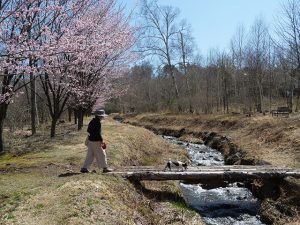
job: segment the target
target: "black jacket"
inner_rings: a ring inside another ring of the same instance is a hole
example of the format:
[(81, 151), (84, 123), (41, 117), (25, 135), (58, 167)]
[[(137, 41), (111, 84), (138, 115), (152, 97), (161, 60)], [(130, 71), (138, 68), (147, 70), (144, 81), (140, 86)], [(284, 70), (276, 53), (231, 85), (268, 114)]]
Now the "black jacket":
[(101, 133), (101, 126), (100, 119), (96, 117), (94, 118), (93, 118), (90, 122), (88, 126), (87, 132), (89, 133), (89, 141), (101, 141), (102, 143), (103, 139)]

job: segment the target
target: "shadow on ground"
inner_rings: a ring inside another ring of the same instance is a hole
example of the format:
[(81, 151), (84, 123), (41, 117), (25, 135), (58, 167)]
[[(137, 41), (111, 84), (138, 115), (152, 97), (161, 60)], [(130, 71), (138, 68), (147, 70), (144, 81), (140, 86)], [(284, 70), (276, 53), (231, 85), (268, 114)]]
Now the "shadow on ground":
[(134, 187), (137, 191), (145, 196), (149, 199), (157, 201), (174, 201), (182, 203), (185, 205), (186, 205), (184, 198), (179, 195), (176, 193), (168, 191), (163, 191), (153, 190), (145, 188), (143, 184), (138, 180), (135, 180), (133, 179), (129, 182), (132, 183)]
[(57, 176), (60, 177), (67, 177), (76, 175), (80, 175), (82, 173), (76, 172), (66, 172), (68, 173), (64, 173)]

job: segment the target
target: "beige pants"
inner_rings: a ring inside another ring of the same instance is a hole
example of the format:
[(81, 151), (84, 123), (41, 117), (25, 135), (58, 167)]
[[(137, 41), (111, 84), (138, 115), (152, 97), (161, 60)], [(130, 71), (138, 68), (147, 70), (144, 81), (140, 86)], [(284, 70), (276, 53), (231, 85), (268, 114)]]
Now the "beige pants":
[(96, 161), (99, 168), (106, 168), (107, 166), (107, 160), (105, 151), (102, 149), (100, 145), (102, 143), (99, 141), (88, 141), (88, 149), (85, 161), (83, 167), (84, 168), (89, 169), (91, 165), (93, 162), (94, 158), (96, 158)]

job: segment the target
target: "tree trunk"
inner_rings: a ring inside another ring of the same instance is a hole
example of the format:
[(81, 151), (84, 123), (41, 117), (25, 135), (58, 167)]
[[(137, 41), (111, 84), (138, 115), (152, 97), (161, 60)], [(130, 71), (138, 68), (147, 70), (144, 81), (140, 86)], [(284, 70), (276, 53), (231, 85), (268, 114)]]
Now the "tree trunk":
[(225, 77), (225, 84), (224, 82), (225, 88), (224, 92), (226, 93), (224, 93), (225, 99), (225, 110), (228, 115), (229, 111), (229, 101), (228, 97), (229, 99), (228, 93), (227, 80)]
[(78, 130), (81, 130), (83, 126), (83, 125), (84, 110), (83, 109), (79, 109), (78, 112)]
[(55, 135), (56, 127), (57, 119), (52, 119), (51, 126), (51, 132), (50, 136), (52, 139)]
[(3, 128), (4, 120), (0, 120), (0, 155), (3, 151), (4, 153), (4, 149), (3, 136)]
[(41, 111), (40, 118), (40, 123), (43, 124), (45, 123), (44, 115), (45, 117), (44, 112), (45, 111)]
[(77, 124), (78, 120), (78, 110), (74, 110), (74, 124)]
[(56, 105), (53, 105), (53, 110), (51, 114), (52, 121), (51, 122), (51, 129), (50, 136), (52, 139), (55, 135), (56, 126), (57, 122), (59, 119), (63, 111), (65, 103), (68, 100), (66, 99), (62, 104), (60, 109), (59, 106), (59, 102), (54, 99), (54, 103), (52, 103)]
[(223, 97), (223, 110), (224, 114), (228, 113), (228, 106), (227, 91), (227, 82), (226, 75), (224, 72), (222, 80), (223, 84), (222, 83), (223, 89), (223, 94), (222, 99)]
[(269, 90), (270, 94), (269, 92), (269, 112), (271, 112), (272, 108), (272, 93), (271, 86), (270, 84)]
[(299, 108), (299, 94), (297, 94), (296, 103), (295, 113), (296, 112), (298, 112)]
[(68, 108), (68, 121), (71, 122), (72, 120), (72, 109), (70, 108)]
[(27, 86), (29, 85), (25, 83), (27, 82), (25, 79), (24, 74), (23, 76), (23, 81), (25, 85), (24, 86), (26, 95), (27, 103), (29, 106), (30, 104), (30, 100), (29, 91)]
[(174, 76), (174, 72), (170, 64), (170, 74), (172, 81), (174, 87), (176, 100), (178, 105), (178, 109), (181, 113), (182, 109), (182, 107), (180, 106), (178, 102), (179, 102), (179, 93), (177, 84), (175, 74)]
[(293, 95), (289, 96), (286, 94), (287, 105), (291, 111), (292, 109), (293, 111), (293, 96), (291, 96)]
[(260, 113), (264, 112), (263, 111), (263, 87), (261, 87), (260, 90), (260, 100), (259, 98), (260, 102), (259, 106), (260, 106), (258, 110), (259, 110)]
[(31, 95), (31, 131), (32, 135), (36, 134), (36, 96), (35, 92), (36, 88), (36, 84), (35, 79), (31, 73), (30, 80), (30, 85), (31, 91), (30, 89)]
[(243, 107), (242, 111), (247, 108), (250, 101), (248, 100), (247, 102), (248, 94), (247, 95), (248, 91), (247, 91), (249, 86), (246, 86), (246, 84), (247, 82), (245, 77), (241, 78), (243, 79), (242, 82), (242, 99)]
[[(299, 87), (300, 77), (298, 74), (297, 84), (296, 89), (297, 87), (297, 92), (296, 105), (295, 112), (298, 112), (299, 110), (299, 105), (298, 107), (299, 102), (299, 98), (300, 94), (298, 90), (299, 90)], [(298, 67), (299, 69), (299, 66)]]
[(0, 153), (4, 152), (4, 146), (3, 135), (4, 119), (6, 118), (6, 114), (8, 106), (7, 104), (1, 104), (0, 107)]
[(262, 83), (258, 81), (258, 90), (259, 94), (258, 92), (259, 95), (257, 107), (257, 112), (262, 113), (263, 109), (263, 88)]
[[(40, 121), (38, 107), (37, 101), (36, 101), (35, 105), (36, 109), (35, 107), (36, 117), (36, 126), (38, 127), (40, 125)], [(36, 99), (36, 96), (35, 97)]]
[(208, 114), (209, 112), (209, 107), (210, 109), (209, 104), (209, 86), (208, 75), (206, 75), (206, 102), (205, 113)]
[(189, 101), (189, 112), (191, 113), (193, 112), (192, 103), (191, 97), (192, 99), (191, 91), (189, 83), (189, 80), (187, 74), (186, 57), (186, 53), (184, 47), (184, 40), (182, 32), (180, 32), (180, 34), (181, 42), (180, 40), (181, 46), (182, 60), (184, 71), (184, 76), (185, 76), (187, 92)]
[(180, 113), (182, 110), (182, 108), (179, 103), (179, 93), (177, 85), (175, 76), (173, 74), (172, 77), (173, 83), (175, 90), (176, 100), (178, 105), (178, 109)]

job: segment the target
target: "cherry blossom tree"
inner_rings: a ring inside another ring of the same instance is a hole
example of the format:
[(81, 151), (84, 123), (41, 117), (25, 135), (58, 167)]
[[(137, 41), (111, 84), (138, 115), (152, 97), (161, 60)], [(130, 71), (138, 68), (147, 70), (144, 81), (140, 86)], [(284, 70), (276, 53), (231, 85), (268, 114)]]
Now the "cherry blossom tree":
[[(10, 1), (0, 1), (0, 72), (1, 78), (0, 111), (0, 152), (4, 151), (2, 138), (3, 128), (3, 124), (9, 104), (14, 94), (21, 89), (23, 85), (30, 83), (32, 97), (31, 102), (35, 102), (35, 82), (36, 78), (47, 73), (49, 70), (54, 69), (59, 61), (53, 61), (52, 58), (62, 55), (66, 49), (61, 47), (59, 42), (65, 31), (63, 28), (68, 26), (72, 20), (71, 18), (76, 18), (87, 8), (95, 2), (91, 0), (67, 0), (63, 1), (57, 0), (10, 0)], [(35, 107), (32, 107), (32, 131), (34, 134), (35, 128)], [(21, 85), (19, 81), (26, 75), (27, 83)]]
[[(80, 115), (79, 129), (82, 125), (82, 116), (84, 112), (95, 104), (102, 104), (109, 99), (123, 93), (125, 89), (118, 80), (124, 73), (132, 57), (129, 51), (134, 42), (133, 29), (129, 26), (127, 17), (125, 17), (124, 8), (117, 5), (116, 0), (102, 0), (98, 1), (90, 0), (13, 0), (0, 2), (0, 65), (1, 83), (0, 106), (0, 152), (4, 151), (2, 138), (3, 124), (10, 101), (21, 87), (30, 83), (31, 95), (31, 102), (35, 103), (35, 81), (39, 77), (43, 88), (52, 120), (51, 136), (54, 136), (56, 123), (64, 109), (69, 98)], [(33, 103), (32, 110), (32, 133), (35, 133), (35, 108)], [(21, 84), (20, 80), (25, 77), (26, 82)]]
[[(42, 61), (49, 53), (48, 49), (54, 44), (49, 40), (54, 40), (55, 37), (49, 36), (48, 27), (51, 23), (51, 19), (55, 18), (57, 14), (61, 11), (61, 7), (57, 3), (59, 1), (45, 0), (47, 1), (37, 0), (14, 0), (10, 1), (1, 1), (0, 6), (0, 47), (0, 65), (1, 83), (0, 106), (0, 152), (3, 152), (3, 142), (2, 138), (3, 128), (3, 124), (9, 104), (14, 94), (23, 87), (19, 82), (23, 76), (27, 76), (28, 82), (32, 83), (31, 89), (33, 94), (35, 88), (33, 82), (37, 76), (42, 71), (43, 65)], [(42, 41), (48, 39), (48, 42)], [(35, 127), (31, 130), (34, 132)]]
[(72, 50), (68, 57), (71, 60), (68, 68), (68, 77), (65, 84), (69, 89), (73, 106), (77, 112), (78, 118), (78, 129), (81, 129), (83, 122), (83, 114), (89, 109), (91, 109), (96, 102), (98, 106), (103, 104), (108, 100), (121, 94), (126, 90), (126, 86), (120, 84), (120, 79), (126, 71), (130, 62), (133, 58), (129, 50), (132, 46), (134, 42), (133, 30), (129, 25), (124, 13), (124, 9), (116, 6), (116, 0), (101, 0), (98, 5), (81, 16), (76, 20), (70, 24), (70, 28), (63, 38), (61, 46), (68, 48), (71, 46)]
[[(49, 32), (56, 37), (55, 42), (54, 51), (50, 50), (51, 53), (44, 59), (44, 73), (39, 78), (43, 90), (46, 97), (47, 104), (52, 121), (51, 124), (50, 136), (54, 138), (55, 134), (56, 124), (64, 110), (70, 96), (70, 92), (68, 84), (66, 81), (68, 78), (69, 67), (72, 67), (73, 63), (70, 57), (72, 53), (74, 57), (78, 52), (76, 51), (78, 46), (72, 44), (64, 38), (64, 35), (68, 34), (72, 28), (73, 21), (75, 21), (82, 16), (82, 12), (87, 11), (92, 7), (95, 7), (94, 1), (86, 0), (82, 1), (77, 1), (64, 2), (64, 9), (53, 23)], [(71, 2), (73, 4), (66, 4)]]

